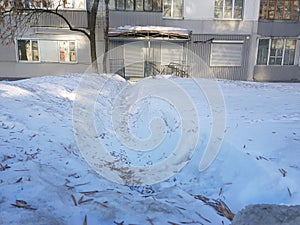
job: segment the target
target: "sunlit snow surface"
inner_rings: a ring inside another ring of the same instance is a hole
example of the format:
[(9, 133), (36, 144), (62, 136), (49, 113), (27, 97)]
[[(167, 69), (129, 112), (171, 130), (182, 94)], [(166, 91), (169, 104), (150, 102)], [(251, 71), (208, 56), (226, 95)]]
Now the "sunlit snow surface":
[[(255, 203), (300, 204), (300, 83), (256, 83), (250, 82), (217, 80), (223, 93), (226, 106), (226, 131), (220, 153), (208, 169), (203, 172), (198, 171), (199, 160), (203, 154), (203, 147), (207, 141), (211, 118), (205, 106), (205, 99), (195, 91), (193, 79), (169, 78), (181, 85), (191, 96), (199, 114), (200, 132), (198, 146), (190, 162), (178, 173), (166, 181), (147, 187), (130, 187), (117, 184), (105, 179), (94, 171), (81, 155), (74, 138), (72, 118), (72, 108), (81, 74), (38, 78), (10, 82), (4, 81), (0, 82), (0, 218), (0, 224), (83, 224), (86, 216), (88, 225), (95, 224), (114, 224), (118, 223), (129, 224), (223, 224), (230, 224), (229, 220), (218, 215), (215, 210), (193, 196), (202, 195), (212, 199), (222, 199), (234, 213), (247, 205)], [(110, 138), (103, 139), (109, 150), (115, 157), (128, 163), (136, 163), (141, 166), (161, 160), (164, 154), (156, 154), (152, 162), (147, 161), (147, 156), (130, 154), (119, 148), (118, 141), (114, 139), (112, 128), (109, 124), (110, 118), (108, 103), (118, 92), (127, 81), (115, 78), (114, 85), (109, 86), (98, 99), (99, 104), (95, 107), (96, 112), (103, 111), (103, 117), (96, 115), (96, 125), (99, 132), (107, 134)], [(132, 129), (141, 129), (139, 134), (143, 137), (148, 135), (147, 127), (142, 126), (143, 122), (148, 122), (150, 117), (157, 114), (176, 130), (178, 123), (176, 113), (171, 114), (150, 110), (157, 104), (166, 108), (173, 108), (165, 103), (159, 104), (150, 98), (139, 106), (139, 111), (143, 114), (135, 113), (128, 123), (137, 125)], [(172, 146), (172, 137), (167, 137), (167, 146)], [(171, 154), (172, 149), (168, 149), (165, 154)]]

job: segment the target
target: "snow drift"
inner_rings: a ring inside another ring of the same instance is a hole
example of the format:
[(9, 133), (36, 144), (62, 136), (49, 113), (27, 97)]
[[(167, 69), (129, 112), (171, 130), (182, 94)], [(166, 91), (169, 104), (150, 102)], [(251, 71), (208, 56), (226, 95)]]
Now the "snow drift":
[[(0, 224), (84, 224), (126, 224), (230, 224), (229, 220), (221, 215), (212, 207), (203, 200), (209, 201), (214, 199), (225, 203), (235, 213), (247, 205), (259, 203), (293, 205), (300, 203), (300, 166), (300, 111), (300, 83), (260, 83), (222, 80), (218, 81), (223, 93), (226, 106), (226, 132), (220, 152), (209, 168), (202, 172), (198, 170), (199, 159), (203, 153), (203, 147), (208, 140), (207, 131), (210, 125), (210, 116), (204, 104), (204, 100), (194, 88), (192, 79), (171, 78), (189, 93), (200, 116), (201, 131), (198, 145), (188, 164), (171, 178), (157, 184), (144, 186), (127, 186), (114, 183), (97, 174), (84, 159), (75, 141), (73, 130), (72, 111), (77, 89), (82, 75), (73, 73), (72, 75), (36, 78), (11, 82), (4, 81), (0, 82), (0, 209)], [(102, 94), (98, 101), (97, 109), (104, 112), (96, 117), (99, 123), (99, 130), (104, 129), (109, 138), (104, 139), (112, 155), (125, 162), (134, 163), (137, 158), (119, 149), (118, 141), (113, 141), (113, 131), (109, 125), (110, 115), (107, 105), (128, 81), (117, 79)], [(132, 120), (140, 124), (152, 115), (151, 108), (157, 103), (153, 102), (140, 107), (143, 114), (133, 114)], [(164, 114), (159, 112), (164, 120), (177, 127), (176, 114)], [(141, 156), (139, 162), (143, 165), (150, 162)], [(143, 128), (140, 135), (147, 135), (147, 129)], [(156, 155), (151, 161), (160, 160), (160, 156)], [(172, 136), (168, 143), (172, 145)]]

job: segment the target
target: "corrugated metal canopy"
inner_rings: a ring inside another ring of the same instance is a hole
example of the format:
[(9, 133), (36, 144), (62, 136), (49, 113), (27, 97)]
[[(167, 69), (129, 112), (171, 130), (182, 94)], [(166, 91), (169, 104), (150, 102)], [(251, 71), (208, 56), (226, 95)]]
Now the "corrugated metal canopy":
[(147, 39), (152, 38), (156, 39), (183, 40), (189, 40), (190, 38), (191, 33), (189, 30), (181, 28), (174, 27), (152, 26), (123, 26), (115, 29), (111, 29), (109, 33), (109, 37), (112, 38), (134, 38)]

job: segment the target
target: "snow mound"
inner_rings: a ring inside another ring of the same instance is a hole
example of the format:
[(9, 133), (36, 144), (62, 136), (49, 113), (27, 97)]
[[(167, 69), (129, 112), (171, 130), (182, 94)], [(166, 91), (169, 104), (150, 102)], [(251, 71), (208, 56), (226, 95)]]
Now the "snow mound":
[[(198, 172), (198, 165), (203, 152), (203, 148), (207, 141), (211, 118), (203, 97), (196, 91), (193, 79), (169, 78), (178, 83), (191, 97), (200, 116), (201, 131), (198, 145), (190, 161), (183, 169), (167, 180), (151, 186), (127, 186), (114, 183), (97, 174), (83, 158), (74, 138), (72, 111), (77, 89), (82, 77), (81, 73), (62, 76), (52, 76), (9, 82), (3, 80), (0, 84), (0, 224), (83, 224), (85, 219), (88, 225), (99, 224), (231, 224), (228, 219), (220, 215), (211, 207), (197, 197), (201, 195), (211, 199), (222, 200), (235, 213), (249, 204), (275, 204), (292, 205), (300, 203), (300, 111), (300, 83), (258, 83), (218, 80), (223, 93), (226, 106), (226, 133), (220, 153), (210, 167), (202, 172)], [(136, 158), (120, 150), (113, 139), (113, 131), (109, 125), (110, 113), (108, 105), (128, 81), (116, 77), (114, 81), (104, 89), (97, 101), (96, 109), (101, 110), (103, 116), (97, 115), (97, 120), (106, 126), (99, 126), (98, 130), (104, 129), (110, 138), (104, 140), (107, 145), (112, 144), (110, 151), (120, 160), (133, 163)], [(156, 102), (151, 102), (147, 105), (141, 106), (143, 114), (133, 114), (132, 121), (142, 124), (142, 119), (152, 115), (151, 108)], [(164, 119), (171, 124), (176, 115), (162, 114)], [(140, 162), (141, 166), (148, 163), (143, 157)], [(147, 129), (143, 128), (141, 135), (147, 134)], [(154, 161), (160, 159), (158, 154)], [(173, 125), (177, 125), (174, 119)]]

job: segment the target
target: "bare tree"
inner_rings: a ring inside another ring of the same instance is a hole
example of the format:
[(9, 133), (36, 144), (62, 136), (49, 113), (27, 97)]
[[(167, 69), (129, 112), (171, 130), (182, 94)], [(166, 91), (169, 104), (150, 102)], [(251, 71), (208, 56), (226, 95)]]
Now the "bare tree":
[[(88, 10), (88, 19), (89, 19), (87, 28), (80, 28), (73, 26), (60, 8), (65, 4), (65, 0), (60, 0), (58, 4), (55, 7), (51, 6), (51, 0), (45, 0), (44, 1), (38, 0), (0, 0), (0, 37), (4, 42), (8, 44), (14, 42), (14, 38), (17, 36), (21, 36), (27, 31), (31, 24), (38, 24), (40, 20), (44, 14), (51, 14), (56, 16), (60, 18), (65, 22), (67, 26), (70, 31), (79, 32), (85, 35), (89, 39), (90, 45), (90, 54), (93, 73), (94, 72), (98, 73), (97, 55), (96, 48), (96, 29), (98, 9), (99, 4), (100, 0), (91, 0), (91, 6)], [(104, 36), (105, 38), (105, 51), (108, 51), (108, 31), (109, 23), (108, 8), (109, 0), (105, 0), (106, 11), (105, 22)], [(40, 7), (42, 1), (44, 7)], [(106, 72), (106, 67), (102, 69)]]

